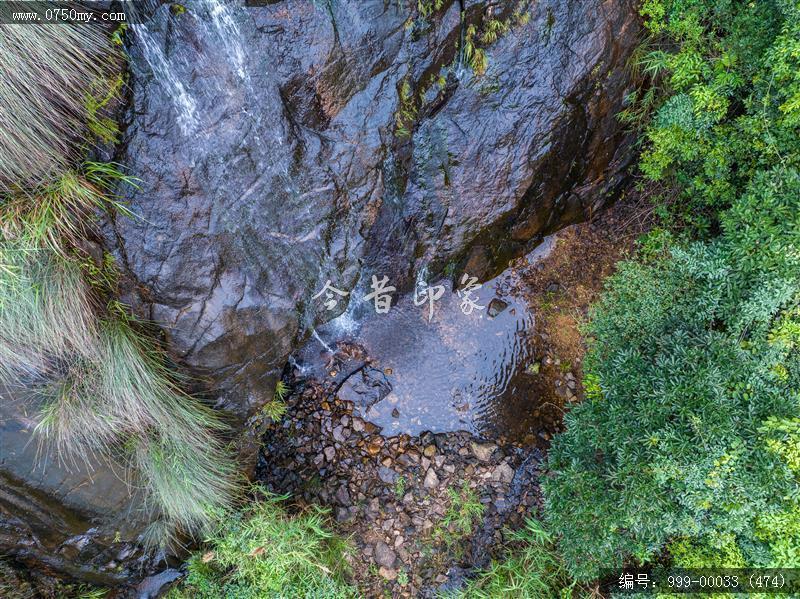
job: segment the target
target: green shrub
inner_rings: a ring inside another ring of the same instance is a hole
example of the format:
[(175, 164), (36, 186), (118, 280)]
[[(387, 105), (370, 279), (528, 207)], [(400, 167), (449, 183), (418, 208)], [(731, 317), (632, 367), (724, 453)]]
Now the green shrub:
[(344, 580), (348, 569), (345, 557), (349, 551), (349, 546), (326, 529), (326, 512), (316, 506), (296, 516), (289, 516), (281, 506), (283, 498), (268, 496), (247, 505), (240, 513), (220, 514), (217, 527), (207, 539), (207, 550), (193, 554), (188, 563), (188, 575), (180, 586), (170, 591), (168, 599), (217, 599), (221, 597), (232, 599), (264, 599), (290, 596), (325, 599), (356, 597), (355, 589)]
[(653, 263), (624, 263), (595, 309), (588, 330), (592, 345), (585, 367), (598, 379), (601, 391), (566, 415), (567, 431), (556, 438), (548, 460), (553, 475), (544, 486), (549, 523), (561, 536), (561, 548), (572, 571), (583, 580), (596, 576), (598, 567), (622, 564), (624, 560), (649, 561), (673, 539), (688, 538), (719, 551), (736, 538), (747, 564), (763, 565), (784, 562), (781, 546), (797, 544), (797, 503), (800, 486), (795, 466), (800, 437), (793, 427), (798, 415), (800, 294), (800, 176), (796, 171), (774, 171), (757, 176), (750, 189), (721, 219), (724, 232), (712, 242), (673, 248), (670, 257)]
[[(800, 122), (800, 47), (797, 0), (768, 0), (756, 2), (742, 2), (731, 0), (645, 0), (642, 8), (652, 38), (640, 63), (641, 69), (652, 77), (661, 105), (644, 133), (647, 143), (641, 162), (642, 172), (651, 179), (673, 181), (683, 192), (679, 200), (671, 205), (677, 223), (686, 227), (687, 233), (705, 235), (716, 233), (719, 212), (732, 205), (756, 174), (778, 166), (797, 168), (800, 145), (797, 127)], [(640, 106), (628, 111), (650, 114)]]

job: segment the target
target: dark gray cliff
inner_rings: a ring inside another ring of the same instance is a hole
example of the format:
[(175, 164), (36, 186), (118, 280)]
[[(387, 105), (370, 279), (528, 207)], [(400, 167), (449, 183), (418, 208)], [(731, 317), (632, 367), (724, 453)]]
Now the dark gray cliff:
[[(272, 394), (274, 381), (298, 341), (318, 322), (338, 312), (322, 314), (311, 298), (329, 279), (338, 289), (351, 290), (361, 274), (386, 276), (402, 291), (422, 266), (437, 270), (452, 262), (475, 275), (487, 276), (556, 228), (586, 217), (606, 203), (620, 183), (629, 156), (628, 139), (615, 119), (629, 84), (625, 67), (639, 30), (633, 1), (539, 2), (451, 1), (428, 19), (385, 0), (285, 1), (258, 8), (227, 7), (214, 0), (204, 0), (176, 17), (163, 5), (145, 27), (135, 31), (130, 49), (133, 95), (121, 161), (141, 182), (138, 190), (126, 190), (126, 198), (139, 219), (117, 220), (109, 239), (137, 287), (128, 299), (163, 328), (179, 362), (206, 379), (222, 406), (243, 419)], [(476, 75), (463, 51), (469, 45), (485, 48), (486, 73)], [(481, 37), (494, 19), (510, 26), (495, 42)]]

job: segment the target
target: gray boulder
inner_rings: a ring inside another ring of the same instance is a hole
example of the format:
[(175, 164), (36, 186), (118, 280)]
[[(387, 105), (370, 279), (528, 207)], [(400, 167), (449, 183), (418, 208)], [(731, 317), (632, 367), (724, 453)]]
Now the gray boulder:
[[(311, 299), (328, 280), (347, 293), (372, 275), (388, 276), (400, 292), (409, 290), (418, 271), (442, 272), (448, 265), (482, 278), (501, 270), (509, 258), (527, 251), (547, 233), (591, 214), (613, 198), (631, 156), (630, 139), (615, 119), (630, 84), (625, 66), (640, 31), (633, 0), (502, 3), (491, 0), (445, 0), (443, 9), (424, 19), (393, 0), (277, 1), (254, 9), (221, 0), (196, 0), (181, 15), (168, 4), (157, 6), (128, 31), (132, 93), (116, 158), (140, 184), (119, 190), (138, 219), (117, 217), (104, 224), (105, 241), (125, 275), (124, 301), (161, 328), (172, 356), (243, 432), (249, 417), (268, 399), (291, 351), (318, 325), (345, 310), (345, 298), (330, 312)], [(114, 465), (41, 464), (30, 439), (32, 404), (0, 389), (0, 552), (23, 564), (105, 584), (134, 582), (148, 570), (134, 543), (147, 521)], [(242, 434), (243, 468), (254, 454), (256, 437)], [(494, 41), (482, 38), (495, 21), (509, 26)], [(485, 72), (480, 75), (482, 54), (468, 61), (469, 46), (485, 48)], [(514, 14), (525, 7), (527, 21)]]

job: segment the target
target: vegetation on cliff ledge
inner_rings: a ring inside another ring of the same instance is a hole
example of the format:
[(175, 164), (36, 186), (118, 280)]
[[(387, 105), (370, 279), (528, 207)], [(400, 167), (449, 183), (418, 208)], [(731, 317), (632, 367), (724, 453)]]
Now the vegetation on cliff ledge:
[(4, 75), (0, 88), (0, 114), (7, 125), (0, 132), (0, 384), (15, 393), (22, 386), (37, 424), (33, 432), (41, 444), (40, 454), (70, 467), (103, 458), (123, 465), (134, 492), (143, 495), (153, 523), (145, 540), (161, 544), (177, 533), (196, 534), (208, 528), (215, 513), (229, 505), (234, 494), (233, 465), (219, 440), (222, 424), (211, 410), (181, 391), (165, 367), (165, 358), (124, 306), (115, 300), (117, 271), (110, 255), (95, 257), (88, 249), (97, 238), (94, 221), (103, 210), (121, 217), (133, 217), (114, 196), (115, 187), (134, 184), (113, 165), (79, 160), (94, 134), (106, 142), (114, 141), (115, 123), (103, 110), (121, 89), (122, 77), (112, 75), (110, 66), (118, 61), (101, 28), (59, 25), (57, 37), (49, 27), (5, 26), (0, 37), (0, 62)]

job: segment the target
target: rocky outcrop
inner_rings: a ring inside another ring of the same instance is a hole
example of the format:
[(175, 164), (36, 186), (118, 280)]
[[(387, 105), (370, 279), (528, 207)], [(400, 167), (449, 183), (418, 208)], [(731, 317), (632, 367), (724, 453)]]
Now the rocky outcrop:
[(138, 219), (118, 219), (109, 230), (109, 241), (135, 284), (127, 299), (162, 327), (179, 362), (207, 379), (221, 406), (244, 419), (268, 397), (290, 351), (313, 325), (344, 310), (346, 300), (329, 313), (310, 298), (329, 280), (340, 290), (351, 291), (361, 275), (387, 275), (399, 290), (407, 289), (421, 267), (436, 270), (453, 263), (481, 277), (500, 270), (509, 257), (527, 250), (547, 233), (597, 211), (614, 194), (629, 158), (628, 139), (615, 119), (629, 84), (625, 64), (636, 41), (638, 26), (633, 3), (623, 0), (599, 2), (539, 2), (449, 1), (427, 18), (394, 2), (350, 0), (332, 2), (284, 1), (253, 8), (234, 8), (213, 0), (205, 0), (176, 16), (164, 5), (135, 34), (131, 48), (132, 98), (121, 161), (141, 184), (123, 193)]

